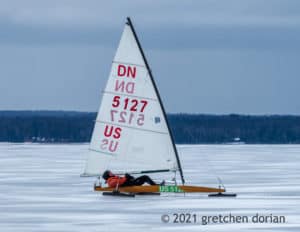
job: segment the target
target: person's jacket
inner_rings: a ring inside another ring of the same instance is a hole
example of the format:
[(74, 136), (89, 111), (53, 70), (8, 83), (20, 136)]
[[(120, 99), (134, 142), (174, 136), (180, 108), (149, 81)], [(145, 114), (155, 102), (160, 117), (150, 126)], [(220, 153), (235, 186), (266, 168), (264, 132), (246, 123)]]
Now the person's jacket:
[(127, 177), (114, 176), (112, 176), (108, 178), (107, 181), (108, 186), (114, 188), (118, 186), (120, 186), (125, 183), (127, 179), (125, 178)]
[(115, 175), (108, 178), (106, 182), (108, 185), (108, 187), (114, 188), (118, 186), (122, 186), (127, 180), (130, 180), (134, 178), (128, 174), (124, 174), (126, 175), (123, 177), (122, 177)]

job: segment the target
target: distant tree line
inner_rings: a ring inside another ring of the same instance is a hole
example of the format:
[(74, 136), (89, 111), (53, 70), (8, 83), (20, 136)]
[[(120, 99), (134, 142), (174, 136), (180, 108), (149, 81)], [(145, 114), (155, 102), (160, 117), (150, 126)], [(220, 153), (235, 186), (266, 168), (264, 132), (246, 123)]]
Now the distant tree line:
[[(169, 114), (168, 118), (176, 143), (181, 144), (204, 144), (227, 143), (238, 143), (242, 142), (250, 144), (260, 143), (269, 144), (277, 144), (300, 143), (300, 116), (291, 116), (277, 115), (259, 116), (237, 115), (233, 114), (229, 115), (214, 115), (192, 114)], [(44, 143), (81, 142), (89, 142), (92, 134), (96, 113), (73, 112), (55, 111), (0, 111), (0, 142), (40, 142)]]
[(277, 144), (300, 143), (300, 116), (282, 116), (278, 115), (262, 116), (255, 116), (237, 115), (233, 114), (229, 115), (200, 115), (178, 114), (168, 116), (176, 142), (180, 144), (185, 143), (209, 143), (207, 144), (216, 143), (231, 143), (242, 142), (250, 144), (262, 143), (265, 144)]

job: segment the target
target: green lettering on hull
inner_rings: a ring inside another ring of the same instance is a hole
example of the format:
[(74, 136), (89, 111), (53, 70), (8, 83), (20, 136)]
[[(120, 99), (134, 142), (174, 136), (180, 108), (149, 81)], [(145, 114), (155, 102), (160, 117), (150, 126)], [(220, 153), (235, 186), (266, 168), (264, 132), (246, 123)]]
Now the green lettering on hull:
[(160, 186), (159, 189), (160, 192), (185, 192), (177, 186)]

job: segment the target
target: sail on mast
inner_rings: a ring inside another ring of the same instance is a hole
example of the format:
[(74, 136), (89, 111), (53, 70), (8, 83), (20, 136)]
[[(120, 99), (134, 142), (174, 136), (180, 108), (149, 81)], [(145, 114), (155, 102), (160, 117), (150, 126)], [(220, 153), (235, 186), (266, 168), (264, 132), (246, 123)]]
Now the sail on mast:
[(132, 23), (130, 18), (128, 16), (127, 19), (129, 26), (130, 26), (141, 53), (145, 64), (147, 69), (154, 88), (163, 113), (166, 124), (167, 125), (168, 131), (172, 144), (174, 150), (177, 163), (180, 174), (181, 180), (183, 185), (185, 183), (185, 179), (184, 178), (182, 169), (178, 153), (177, 149), (175, 145), (174, 138), (170, 129), (170, 127), (167, 119), (166, 112), (162, 103), (162, 101), (157, 87), (152, 74), (151, 70), (144, 53), (138, 38)]
[[(137, 164), (140, 171), (179, 171), (183, 184), (184, 179), (177, 151), (168, 123), (163, 105), (150, 69), (136, 34), (130, 18), (127, 18), (127, 22), (124, 29), (116, 54), (113, 61), (111, 72), (109, 76), (95, 124), (90, 146), (88, 160), (86, 164), (85, 171), (85, 175), (99, 175), (106, 169), (111, 169), (125, 172), (129, 172), (137, 169), (134, 164)], [(115, 166), (118, 160), (123, 165)]]

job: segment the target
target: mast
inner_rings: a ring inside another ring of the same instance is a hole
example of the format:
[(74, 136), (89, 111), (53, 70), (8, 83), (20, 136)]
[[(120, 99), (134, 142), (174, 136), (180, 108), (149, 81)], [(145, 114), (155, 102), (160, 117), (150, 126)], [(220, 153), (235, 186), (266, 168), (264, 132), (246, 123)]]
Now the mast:
[(154, 89), (157, 95), (163, 114), (165, 118), (166, 123), (168, 130), (172, 143), (172, 144), (175, 154), (179, 170), (182, 183), (183, 185), (185, 182), (181, 165), (177, 150), (175, 144), (173, 136), (171, 132), (168, 120), (166, 116), (166, 112), (162, 103), (162, 101), (152, 74), (151, 70), (144, 53), (138, 38), (133, 25), (131, 21), (130, 17), (127, 17), (127, 23), (130, 27), (133, 33), (134, 37), (136, 41), (147, 69), (152, 83), (154, 87)]

